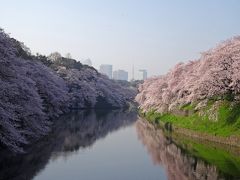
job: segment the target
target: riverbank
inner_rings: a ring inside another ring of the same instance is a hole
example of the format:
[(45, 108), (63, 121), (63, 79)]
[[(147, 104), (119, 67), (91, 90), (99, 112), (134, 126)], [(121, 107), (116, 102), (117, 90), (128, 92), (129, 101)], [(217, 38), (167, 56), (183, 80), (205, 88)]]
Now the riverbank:
[(156, 111), (140, 112), (141, 116), (148, 120), (150, 122), (155, 124), (160, 127), (166, 131), (184, 135), (193, 138), (200, 140), (204, 140), (209, 141), (240, 147), (240, 131), (239, 124), (240, 126), (239, 113), (239, 104), (234, 104), (229, 101), (216, 101), (216, 102), (209, 104), (200, 110), (196, 110), (196, 108), (192, 105), (188, 105), (180, 108), (170, 113), (159, 113)]

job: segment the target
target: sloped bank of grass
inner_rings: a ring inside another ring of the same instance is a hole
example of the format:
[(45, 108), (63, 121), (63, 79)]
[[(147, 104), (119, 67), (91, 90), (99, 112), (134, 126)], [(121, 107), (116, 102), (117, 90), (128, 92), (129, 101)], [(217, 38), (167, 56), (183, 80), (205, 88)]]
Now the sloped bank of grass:
[[(195, 110), (195, 106), (190, 104), (179, 107), (179, 111), (186, 112), (184, 113), (165, 113), (161, 114), (154, 110), (145, 113), (139, 112), (149, 121), (157, 124), (164, 125), (170, 125), (174, 127), (177, 127), (192, 130), (198, 132), (206, 133), (214, 136), (229, 137), (236, 137), (240, 138), (240, 104), (231, 102), (227, 100), (219, 101), (216, 107), (216, 101), (212, 100), (209, 100), (206, 106), (200, 110)], [(215, 119), (211, 119), (214, 114)], [(215, 109), (213, 108), (215, 105)]]

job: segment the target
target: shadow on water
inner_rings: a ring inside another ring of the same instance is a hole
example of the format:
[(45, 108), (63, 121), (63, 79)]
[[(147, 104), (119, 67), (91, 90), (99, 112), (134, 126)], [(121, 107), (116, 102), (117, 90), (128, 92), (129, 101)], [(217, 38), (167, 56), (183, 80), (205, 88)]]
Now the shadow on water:
[(44, 169), (50, 158), (55, 158), (60, 155), (68, 156), (77, 151), (81, 148), (91, 147), (98, 139), (103, 138), (108, 134), (119, 129), (130, 125), (134, 123), (137, 119), (137, 114), (134, 110), (129, 112), (118, 110), (107, 111), (101, 110), (96, 111), (90, 110), (92, 111), (75, 111), (63, 116), (55, 122), (54, 127), (51, 133), (46, 137), (45, 137), (30, 147), (27, 148), (27, 153), (23, 155), (14, 155), (9, 152), (0, 152), (0, 178), (5, 180), (9, 179), (14, 180), (29, 180), (36, 176), (40, 171)]
[(152, 157), (152, 161), (157, 165), (163, 166), (166, 172), (167, 176), (169, 180), (221, 180), (230, 179), (228, 180), (240, 179), (240, 164), (239, 149), (235, 150), (231, 147), (223, 147), (219, 144), (217, 145), (209, 144), (201, 142), (194, 141), (186, 137), (174, 136), (164, 133), (161, 129), (154, 126), (148, 122), (140, 119), (136, 122), (136, 126), (138, 137), (142, 142), (147, 149), (148, 153)]

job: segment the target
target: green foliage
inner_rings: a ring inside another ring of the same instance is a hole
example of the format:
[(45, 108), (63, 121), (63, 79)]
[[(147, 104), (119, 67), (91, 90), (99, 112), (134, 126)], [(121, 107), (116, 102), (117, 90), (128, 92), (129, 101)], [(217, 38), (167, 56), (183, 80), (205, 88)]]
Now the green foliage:
[(186, 104), (180, 107), (180, 110), (189, 110), (193, 111), (195, 109), (195, 105), (194, 105), (190, 103)]
[[(230, 101), (222, 101), (222, 102), (217, 109), (216, 112), (209, 112), (212, 113), (216, 113), (217, 117), (218, 117), (217, 121), (214, 121), (209, 118), (209, 113), (206, 112), (214, 105), (214, 101), (210, 100), (207, 105), (203, 110), (204, 114), (202, 112), (200, 116), (199, 110), (194, 112), (185, 116), (186, 115), (178, 115), (170, 113), (161, 114), (153, 110), (146, 113), (144, 115), (149, 122), (162, 123), (170, 123), (176, 126), (201, 132), (205, 132), (214, 135), (222, 136), (227, 137), (231, 135), (240, 135), (240, 104), (235, 104)], [(188, 104), (179, 108), (179, 109), (184, 110), (190, 110), (194, 109), (194, 105)]]
[(233, 101), (234, 99), (234, 95), (230, 90), (229, 92), (222, 95), (215, 95), (209, 98), (209, 100), (212, 100), (214, 102), (220, 100)]
[(231, 104), (227, 101), (225, 101), (221, 107), (219, 109), (219, 120), (226, 123), (227, 125), (230, 124), (230, 125), (235, 123), (240, 120), (239, 117), (240, 119), (240, 105), (239, 103), (233, 106), (231, 106)]

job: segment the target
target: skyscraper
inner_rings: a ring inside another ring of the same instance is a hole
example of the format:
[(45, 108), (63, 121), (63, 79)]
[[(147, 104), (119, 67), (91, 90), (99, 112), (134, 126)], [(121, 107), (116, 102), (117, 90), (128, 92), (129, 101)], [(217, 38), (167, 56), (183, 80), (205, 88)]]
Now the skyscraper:
[(128, 72), (124, 70), (117, 70), (113, 72), (113, 79), (118, 80), (123, 80), (128, 81)]
[(143, 69), (138, 70), (142, 73), (142, 80), (148, 79), (147, 78), (147, 70)]
[(107, 64), (104, 64), (100, 65), (100, 67), (99, 72), (105, 75), (107, 75), (111, 80), (112, 78), (112, 65)]
[(133, 63), (132, 70), (132, 77), (131, 81), (134, 81), (135, 79), (134, 73), (135, 75), (134, 69), (134, 65)]

